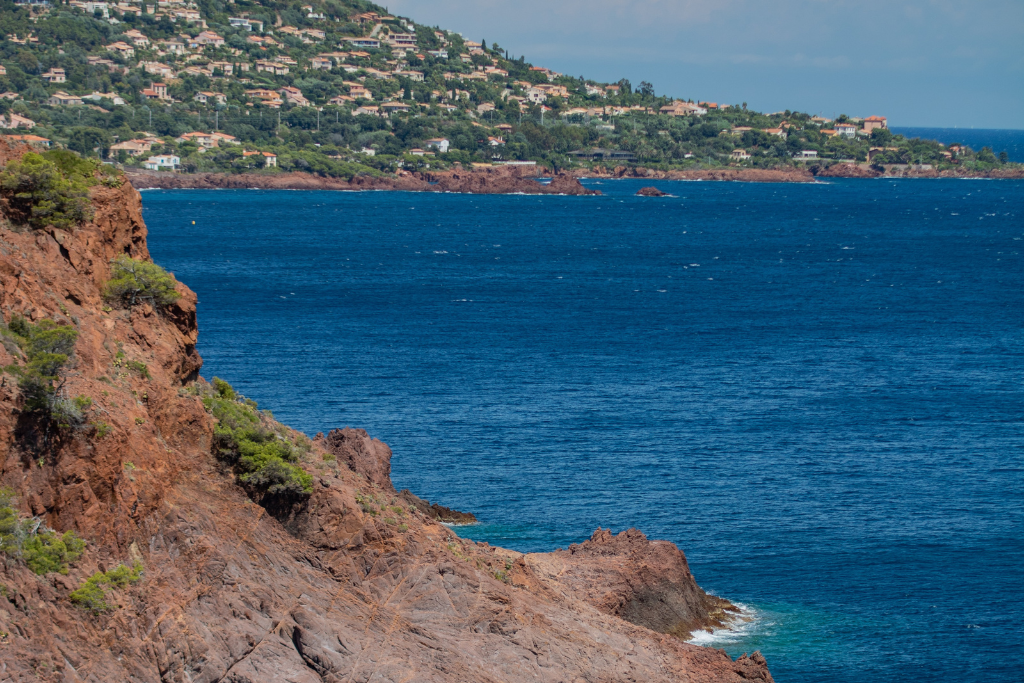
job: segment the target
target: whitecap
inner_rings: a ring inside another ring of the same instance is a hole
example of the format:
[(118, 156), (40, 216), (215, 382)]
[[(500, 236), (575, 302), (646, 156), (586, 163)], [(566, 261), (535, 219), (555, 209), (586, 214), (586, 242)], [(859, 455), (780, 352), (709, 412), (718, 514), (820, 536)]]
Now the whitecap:
[(709, 631), (702, 629), (698, 629), (692, 632), (687, 642), (691, 644), (702, 646), (720, 646), (738, 642), (752, 635), (758, 627), (763, 626), (765, 617), (756, 610), (749, 606), (741, 603), (733, 603), (740, 609), (739, 613), (730, 615), (725, 626)]

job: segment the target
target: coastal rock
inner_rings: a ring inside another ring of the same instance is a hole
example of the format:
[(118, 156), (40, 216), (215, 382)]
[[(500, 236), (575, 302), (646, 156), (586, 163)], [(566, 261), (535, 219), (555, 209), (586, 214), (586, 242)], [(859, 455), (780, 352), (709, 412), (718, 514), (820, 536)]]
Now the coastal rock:
[(654, 186), (641, 188), (636, 194), (636, 196), (647, 197), (661, 197), (668, 196), (668, 194), (660, 190), (655, 187)]
[(696, 629), (724, 626), (739, 610), (729, 602), (709, 595), (698, 586), (689, 569), (685, 556), (674, 544), (664, 541), (650, 541), (641, 531), (630, 529), (613, 536), (610, 530), (598, 529), (586, 542), (571, 545), (567, 550), (525, 556), (526, 562), (546, 584), (568, 590), (569, 594), (592, 605), (601, 611), (659, 632), (686, 638)]
[[(0, 220), (0, 310), (6, 323), (14, 313), (73, 325), (79, 332), (65, 386), (69, 395), (91, 397), (86, 424), (44, 440), (10, 373), (0, 380), (0, 484), (16, 491), (18, 509), (61, 532), (74, 530), (89, 542), (84, 554), (63, 574), (36, 575), (17, 558), (0, 560), (0, 670), (5, 680), (61, 682), (362, 681), (617, 681), (734, 683), (772, 679), (760, 654), (733, 661), (722, 651), (690, 645), (644, 625), (670, 631), (694, 614), (703, 600), (678, 549), (629, 532), (614, 537), (605, 531), (571, 550), (530, 556), (459, 538), (436, 520), (438, 507), (393, 490), (390, 479), (390, 448), (360, 429), (335, 430), (310, 443), (265, 415), (275, 433), (305, 444), (298, 462), (313, 478), (309, 495), (277, 509), (251, 497), (212, 450), (215, 421), (202, 405), (194, 293), (180, 283), (178, 303), (169, 308), (107, 309), (100, 294), (117, 254), (149, 258), (139, 193), (126, 183), (119, 188), (93, 187), (94, 220), (71, 231), (14, 229)], [(107, 591), (107, 607), (93, 614), (73, 604), (70, 595), (91, 575), (139, 560), (144, 568), (141, 581)], [(19, 362), (19, 348), (3, 346), (4, 363)], [(544, 567), (565, 566), (564, 580)], [(669, 612), (651, 601), (667, 600)]]

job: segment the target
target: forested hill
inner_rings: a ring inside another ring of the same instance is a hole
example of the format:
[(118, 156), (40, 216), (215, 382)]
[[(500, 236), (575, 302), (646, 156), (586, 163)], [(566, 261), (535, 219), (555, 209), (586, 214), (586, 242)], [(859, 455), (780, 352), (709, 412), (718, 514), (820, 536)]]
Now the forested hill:
[(533, 64), (512, 49), (386, 13), (385, 8), (357, 0), (267, 1), (51, 2), (19, 3), (0, 1), (0, 93), (0, 133), (22, 136), (37, 145), (61, 146), (126, 165), (187, 171), (308, 171), (340, 177), (415, 169), (533, 161), (551, 166), (641, 164), (650, 168), (774, 167), (847, 161), (985, 170), (1002, 165), (995, 153), (892, 136), (877, 111), (831, 121), (792, 111), (765, 114), (749, 110), (745, 103), (703, 102), (698, 93), (658, 94), (649, 83), (603, 83)]

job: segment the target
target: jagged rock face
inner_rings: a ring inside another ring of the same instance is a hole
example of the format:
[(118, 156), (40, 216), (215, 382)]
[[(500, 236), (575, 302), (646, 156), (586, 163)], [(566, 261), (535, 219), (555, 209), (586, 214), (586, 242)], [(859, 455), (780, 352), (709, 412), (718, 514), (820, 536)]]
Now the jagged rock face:
[(655, 631), (685, 638), (695, 629), (724, 624), (737, 609), (727, 601), (708, 595), (697, 584), (689, 569), (685, 556), (675, 545), (664, 541), (650, 541), (641, 531), (630, 529), (613, 536), (610, 530), (598, 529), (589, 540), (556, 552), (525, 555), (525, 561), (543, 581), (568, 589), (572, 595), (589, 603), (605, 613), (617, 616)]
[(321, 433), (315, 439), (322, 444), (324, 448), (355, 472), (363, 476), (372, 484), (386, 491), (394, 492), (390, 477), (392, 452), (388, 446), (379, 440), (371, 438), (365, 430), (347, 428), (331, 430), (325, 438)]
[[(68, 574), (35, 575), (21, 561), (0, 561), (0, 681), (321, 682), (360, 681), (717, 681), (772, 680), (760, 656), (732, 661), (723, 652), (692, 646), (639, 624), (662, 628), (701, 600), (680, 551), (632, 532), (614, 537), (601, 533), (572, 551), (528, 556), (463, 540), (394, 490), (389, 477), (390, 449), (359, 430), (340, 430), (313, 444), (301, 463), (313, 476), (313, 493), (286, 509), (264, 507), (248, 497), (231, 472), (211, 454), (213, 420), (189, 389), (197, 373), (195, 296), (182, 284), (178, 303), (166, 312), (147, 308), (104, 311), (100, 292), (115, 254), (147, 257), (139, 194), (128, 185), (93, 190), (96, 219), (73, 232), (0, 230), (0, 312), (66, 321), (80, 332), (67, 376), (69, 392), (93, 397), (90, 419), (104, 421), (111, 429), (104, 436), (91, 429), (71, 430), (49, 444), (39, 444), (26, 424), (18, 388), (9, 374), (0, 383), (0, 483), (19, 492), (22, 513), (37, 515), (59, 531), (74, 529), (90, 543)], [(110, 610), (94, 616), (70, 603), (69, 596), (89, 575), (138, 558), (145, 566), (141, 582), (109, 593)], [(644, 607), (661, 595), (675, 609), (668, 617)], [(121, 358), (147, 364), (150, 379), (128, 371)], [(547, 570), (556, 564), (568, 568), (564, 581)]]

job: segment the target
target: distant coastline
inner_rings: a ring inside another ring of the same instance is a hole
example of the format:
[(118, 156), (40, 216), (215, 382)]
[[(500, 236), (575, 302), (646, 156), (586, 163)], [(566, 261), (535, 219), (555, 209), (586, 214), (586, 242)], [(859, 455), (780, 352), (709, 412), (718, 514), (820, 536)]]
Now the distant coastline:
[(283, 189), (306, 190), (445, 192), (480, 194), (548, 194), (577, 195), (600, 194), (582, 187), (578, 179), (620, 179), (687, 180), (781, 183), (810, 183), (822, 178), (853, 178), (872, 179), (885, 177), (923, 179), (955, 178), (1024, 179), (1024, 167), (996, 169), (982, 173), (890, 165), (883, 172), (866, 164), (835, 164), (830, 166), (770, 169), (732, 168), (668, 171), (634, 167), (575, 169), (568, 173), (556, 174), (551, 184), (546, 185), (536, 182), (536, 177), (546, 176), (549, 171), (541, 166), (530, 172), (501, 168), (431, 173), (407, 173), (403, 175), (371, 177), (356, 176), (350, 180), (297, 172), (285, 173), (207, 173), (189, 174), (166, 172), (125, 170), (134, 187), (142, 189)]
[(1006, 150), (1010, 162), (1024, 163), (1024, 129), (997, 129), (950, 127), (921, 127), (906, 126), (891, 128), (894, 134), (902, 135), (908, 139), (917, 138), (936, 141), (945, 145), (964, 144), (974, 149), (991, 148), (996, 155)]

